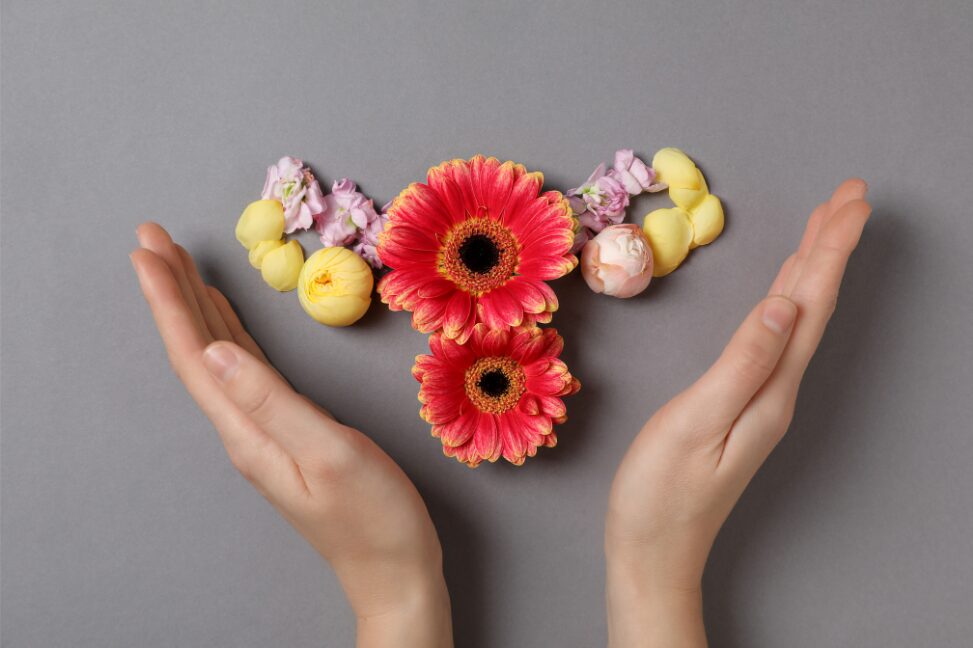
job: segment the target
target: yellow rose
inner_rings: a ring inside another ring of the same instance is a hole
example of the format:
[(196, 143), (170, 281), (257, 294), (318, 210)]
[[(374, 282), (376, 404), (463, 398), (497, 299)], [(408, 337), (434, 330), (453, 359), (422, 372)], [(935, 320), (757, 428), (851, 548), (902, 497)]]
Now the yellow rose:
[(653, 253), (654, 264), (653, 273), (654, 278), (667, 275), (677, 268), (686, 257), (693, 241), (693, 229), (689, 214), (681, 208), (672, 208), (655, 210), (646, 216), (643, 223), (643, 228)]
[(242, 213), (235, 230), (236, 237), (244, 247), (250, 250), (263, 241), (282, 239), (284, 227), (284, 213), (283, 206), (278, 200), (259, 200), (249, 204)]
[(284, 245), (285, 241), (281, 240), (269, 240), (267, 241), (262, 241), (252, 248), (249, 252), (249, 263), (256, 269), (261, 269), (262, 261), (265, 255), (269, 252)]
[(304, 260), (303, 250), (297, 240), (293, 240), (269, 251), (263, 256), (261, 266), (261, 273), (265, 282), (277, 290), (283, 292), (290, 291), (297, 287)]
[(348, 326), (362, 317), (370, 305), (374, 279), (371, 267), (357, 254), (344, 247), (328, 247), (317, 251), (308, 258), (301, 271), (298, 282), (300, 303), (306, 312), (316, 321), (329, 326)]

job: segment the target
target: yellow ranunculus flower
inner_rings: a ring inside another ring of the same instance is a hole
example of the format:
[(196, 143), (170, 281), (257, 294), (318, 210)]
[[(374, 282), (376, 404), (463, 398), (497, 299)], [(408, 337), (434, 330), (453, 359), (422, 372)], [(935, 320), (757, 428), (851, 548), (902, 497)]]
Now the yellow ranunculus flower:
[(262, 241), (252, 248), (249, 252), (249, 263), (256, 269), (261, 269), (262, 261), (265, 255), (269, 252), (284, 245), (285, 241), (281, 240), (269, 240)]
[(292, 290), (297, 287), (299, 277), (304, 261), (303, 249), (295, 239), (267, 252), (263, 257), (261, 265), (261, 273), (264, 280), (267, 284), (279, 291), (284, 292)]
[(693, 228), (688, 213), (679, 207), (655, 210), (646, 216), (643, 223), (643, 229), (652, 249), (654, 262), (653, 277), (660, 277), (668, 274), (677, 268), (687, 255), (693, 240)]
[(244, 247), (250, 250), (263, 241), (282, 239), (284, 227), (284, 212), (282, 203), (276, 200), (259, 200), (249, 204), (242, 213), (235, 230), (236, 237)]
[(693, 247), (705, 245), (711, 242), (720, 235), (724, 226), (724, 214), (720, 199), (715, 195), (707, 194), (697, 206), (690, 211), (690, 220), (693, 226)]
[(374, 279), (371, 267), (358, 255), (349, 249), (341, 247), (328, 247), (317, 251), (308, 258), (300, 273), (298, 294), (303, 309), (316, 321), (329, 326), (348, 326), (362, 317), (370, 305)]

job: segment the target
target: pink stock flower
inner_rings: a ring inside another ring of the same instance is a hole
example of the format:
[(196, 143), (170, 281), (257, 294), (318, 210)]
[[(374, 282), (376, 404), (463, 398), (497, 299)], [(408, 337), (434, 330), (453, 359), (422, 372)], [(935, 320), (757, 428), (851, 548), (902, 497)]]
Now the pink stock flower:
[(579, 219), (582, 225), (597, 232), (610, 224), (617, 224), (624, 218), (625, 210), (629, 204), (629, 194), (622, 182), (606, 172), (605, 164), (600, 164), (584, 184), (568, 191), (568, 197), (576, 196), (581, 198), (585, 204), (585, 211), (579, 215)]
[(372, 202), (359, 192), (354, 182), (346, 178), (334, 182), (332, 189), (332, 193), (324, 197), (325, 209), (315, 218), (317, 231), (324, 247), (343, 246), (353, 243), (360, 232), (368, 228), (369, 224), (379, 219)]
[(284, 233), (291, 233), (299, 229), (306, 230), (313, 224), (315, 216), (324, 211), (324, 197), (318, 181), (300, 159), (284, 156), (275, 165), (269, 166), (261, 196), (263, 200), (275, 199), (281, 202), (284, 207), (285, 225)]
[(380, 270), (383, 265), (377, 251), (379, 236), (383, 231), (388, 218), (386, 214), (390, 202), (383, 208), (381, 213), (377, 214), (376, 218), (372, 219), (362, 231), (358, 242), (354, 245), (353, 250), (363, 258), (373, 267)]
[(633, 149), (622, 149), (615, 152), (613, 169), (608, 174), (621, 182), (629, 194), (634, 196), (644, 192), (657, 192), (666, 188), (665, 183), (655, 183), (656, 172), (643, 161), (635, 156)]

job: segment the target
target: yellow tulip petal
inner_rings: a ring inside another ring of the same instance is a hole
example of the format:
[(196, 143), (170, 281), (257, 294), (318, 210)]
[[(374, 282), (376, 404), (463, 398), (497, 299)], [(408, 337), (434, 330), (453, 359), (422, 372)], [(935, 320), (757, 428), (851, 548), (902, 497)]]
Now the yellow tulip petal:
[(349, 249), (341, 247), (329, 247), (319, 250), (309, 257), (300, 272), (298, 294), (303, 309), (316, 321), (329, 326), (348, 326), (362, 317), (369, 308), (374, 281), (372, 269), (361, 257)]
[(690, 212), (690, 219), (693, 226), (693, 247), (709, 244), (718, 237), (724, 228), (724, 214), (720, 199), (715, 195), (707, 194), (696, 208)]
[(283, 292), (290, 291), (297, 287), (299, 277), (304, 261), (303, 251), (299, 243), (294, 240), (267, 252), (262, 259), (261, 272), (263, 278), (266, 283), (277, 290)]
[(688, 254), (693, 237), (693, 230), (688, 213), (680, 208), (657, 209), (647, 215), (643, 223), (643, 229), (648, 239), (653, 252), (654, 263), (653, 276), (660, 277), (670, 273), (678, 267)]
[(269, 240), (267, 241), (262, 241), (252, 248), (249, 253), (249, 263), (256, 269), (261, 269), (262, 262), (265, 255), (269, 252), (284, 245), (284, 240)]
[(253, 248), (262, 241), (282, 239), (284, 227), (284, 213), (283, 206), (278, 200), (259, 200), (249, 204), (242, 213), (237, 225), (235, 233), (237, 238), (243, 246), (249, 250)]
[(677, 148), (669, 147), (658, 151), (653, 158), (652, 166), (656, 173), (656, 181), (667, 184), (670, 188), (689, 189), (697, 190), (704, 186), (702, 182), (702, 177), (692, 160), (683, 152)]

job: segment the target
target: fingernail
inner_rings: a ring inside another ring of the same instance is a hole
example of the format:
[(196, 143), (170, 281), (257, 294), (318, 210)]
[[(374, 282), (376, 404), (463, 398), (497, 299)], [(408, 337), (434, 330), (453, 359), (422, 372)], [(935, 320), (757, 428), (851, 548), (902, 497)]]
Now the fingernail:
[(782, 297), (776, 297), (767, 301), (762, 313), (762, 321), (767, 328), (779, 335), (786, 333), (791, 327), (796, 317), (797, 309), (794, 303)]
[(206, 348), (203, 355), (203, 362), (205, 367), (211, 374), (215, 378), (221, 382), (225, 382), (231, 378), (237, 370), (238, 364), (238, 359), (233, 350), (223, 344), (215, 343)]

